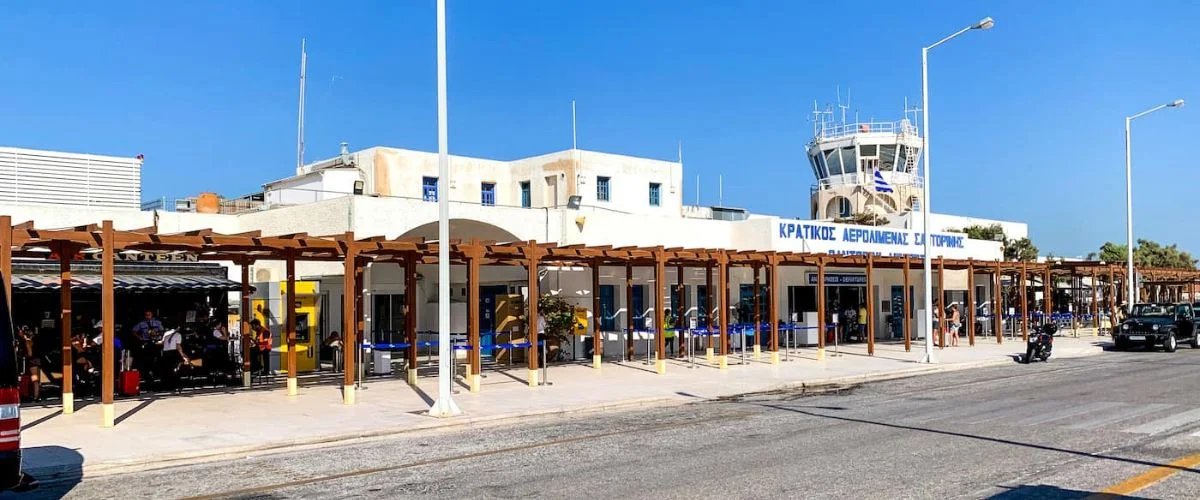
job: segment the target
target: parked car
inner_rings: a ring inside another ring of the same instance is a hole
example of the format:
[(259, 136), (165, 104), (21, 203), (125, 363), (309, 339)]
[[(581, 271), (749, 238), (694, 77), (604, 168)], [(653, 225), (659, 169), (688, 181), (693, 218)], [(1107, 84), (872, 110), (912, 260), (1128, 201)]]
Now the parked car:
[(20, 378), (17, 348), (6, 294), (0, 292), (0, 491), (15, 489), (22, 486), (22, 456), (20, 444), (21, 429), (20, 412)]
[(1119, 350), (1140, 346), (1150, 348), (1161, 345), (1166, 352), (1174, 352), (1180, 342), (1188, 342), (1192, 348), (1200, 348), (1200, 340), (1197, 336), (1197, 327), (1192, 305), (1184, 303), (1173, 304), (1169, 303), (1134, 304), (1129, 316), (1114, 332), (1114, 347)]

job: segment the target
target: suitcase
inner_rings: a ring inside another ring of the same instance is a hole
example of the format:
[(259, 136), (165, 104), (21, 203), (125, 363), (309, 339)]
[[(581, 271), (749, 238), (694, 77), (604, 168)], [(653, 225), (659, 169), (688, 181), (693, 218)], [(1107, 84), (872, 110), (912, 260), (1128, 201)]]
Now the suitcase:
[(19, 390), (21, 399), (25, 400), (29, 400), (33, 398), (33, 381), (31, 375), (27, 374), (21, 375)]
[(119, 378), (119, 391), (122, 396), (138, 396), (140, 392), (140, 373), (135, 370), (130, 370), (126, 371), (121, 371)]

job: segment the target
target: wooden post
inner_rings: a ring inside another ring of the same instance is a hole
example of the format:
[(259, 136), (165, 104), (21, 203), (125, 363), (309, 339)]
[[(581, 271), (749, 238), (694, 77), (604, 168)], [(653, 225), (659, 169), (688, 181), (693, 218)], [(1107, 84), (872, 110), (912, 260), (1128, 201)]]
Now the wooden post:
[(540, 351), (538, 325), (538, 300), (540, 296), (539, 287), (538, 264), (540, 256), (538, 252), (539, 248), (531, 243), (526, 249), (527, 282), (528, 292), (528, 307), (527, 325), (529, 342), (531, 346), (527, 357), (528, 375), (528, 382), (531, 387), (537, 387), (539, 383), (539, 355)]
[(634, 342), (633, 337), (635, 326), (633, 304), (633, 264), (626, 262), (626, 298), (625, 302), (626, 308), (626, 335), (625, 358), (628, 363), (634, 361)]
[(934, 303), (937, 307), (937, 317), (939, 321), (938, 332), (937, 330), (939, 348), (943, 350), (946, 346), (946, 329), (945, 313), (946, 305), (944, 302), (946, 295), (944, 283), (944, 257), (938, 257), (938, 294), (934, 299)]
[(777, 254), (772, 253), (769, 257), (770, 267), (768, 277), (769, 282), (768, 289), (768, 319), (770, 322), (770, 355), (772, 364), (779, 364), (780, 360), (779, 353), (779, 318), (778, 307), (779, 297), (778, 292), (780, 289), (778, 273), (779, 267), (779, 258)]
[[(1099, 334), (1100, 325), (1099, 316), (1100, 308), (1099, 310), (1098, 283), (1097, 271), (1093, 268), (1091, 274), (1091, 282), (1092, 302), (1090, 310), (1093, 317), (1093, 337)], [(1194, 286), (1191, 300), (1194, 301)]]
[[(753, 280), (753, 304), (754, 310), (753, 314), (754, 322), (754, 332), (753, 359), (759, 359), (760, 355), (762, 335), (761, 326), (761, 308), (760, 297), (761, 289), (760, 272), (761, 266), (757, 263), (752, 264)], [(743, 351), (745, 341), (743, 335)]]
[(593, 367), (597, 369), (601, 368), (603, 358), (604, 336), (601, 329), (600, 272), (601, 262), (599, 258), (592, 261), (592, 313), (593, 351)]
[[(115, 236), (112, 220), (104, 220), (102, 227), (102, 360), (101, 382), (102, 426), (112, 428), (115, 424), (113, 400), (114, 396), (114, 322), (115, 310), (114, 285)], [(2, 241), (0, 251), (7, 255), (10, 251), (10, 244)], [(6, 238), (11, 238), (11, 228), (0, 228)], [(5, 268), (11, 270), (10, 260)], [(5, 279), (8, 280), (9, 274), (5, 274)], [(6, 282), (5, 287), (11, 286)]]
[[(62, 366), (62, 398), (63, 414), (72, 414), (74, 410), (73, 382), (72, 321), (72, 284), (71, 266), (75, 251), (74, 245), (62, 242), (58, 247), (60, 266), (60, 320), (62, 352), (61, 356)], [(3, 273), (7, 275), (11, 273), (11, 267), (3, 269)]]
[[(418, 255), (413, 252), (408, 254), (404, 261), (405, 271), (405, 286), (404, 290), (405, 296), (405, 341), (408, 345), (406, 352), (407, 383), (413, 386), (417, 385), (418, 373), (417, 324), (417, 288), (416, 283), (417, 265)], [(510, 349), (508, 355), (511, 361), (513, 354), (512, 349)]]
[(969, 346), (975, 346), (975, 334), (974, 330), (975, 320), (976, 301), (975, 294), (975, 270), (973, 258), (968, 261), (967, 302), (964, 307), (965, 310), (963, 316), (965, 319), (966, 330), (968, 334), (968, 340)]
[(1002, 270), (1001, 263), (997, 261), (995, 267), (993, 294), (994, 305), (993, 310), (994, 332), (996, 336), (997, 344), (1002, 344), (1003, 340), (1003, 316), (1004, 312), (1002, 278)]
[(355, 381), (356, 367), (356, 347), (359, 343), (357, 336), (355, 305), (355, 295), (356, 285), (355, 281), (357, 250), (353, 231), (346, 231), (344, 238), (343, 299), (342, 325), (343, 331), (341, 340), (343, 355), (343, 404), (352, 405), (356, 403)]
[(713, 313), (715, 301), (715, 297), (712, 278), (713, 272), (713, 265), (711, 261), (706, 264), (706, 282), (705, 295), (706, 293), (705, 307), (706, 329), (708, 333), (706, 340), (706, 358), (709, 363), (713, 362), (714, 358), (714, 341), (712, 333), (713, 322)]
[(661, 248), (655, 251), (655, 300), (655, 328), (654, 326), (656, 353), (656, 372), (663, 376), (666, 372), (666, 335), (665, 322), (666, 316), (664, 296), (667, 291), (666, 283), (666, 256)]
[(1044, 315), (1043, 323), (1050, 322), (1053, 309), (1053, 296), (1054, 288), (1052, 284), (1052, 276), (1049, 263), (1048, 263), (1044, 274), (1043, 287), (1044, 293), (1043, 310)]
[(1020, 298), (1019, 296), (1021, 316), (1022, 338), (1024, 343), (1028, 343), (1028, 326), (1029, 320), (1027, 307), (1028, 299), (1027, 263), (1023, 261), (1021, 265), (1020, 276)]
[[(467, 249), (467, 287), (468, 291), (467, 304), (467, 321), (468, 343), (467, 369), (465, 376), (470, 392), (475, 393), (480, 392), (482, 379), (481, 372), (481, 334), (479, 325), (480, 319), (479, 303), (480, 299), (480, 260), (484, 255), (483, 248), (479, 246), (478, 241), (473, 241)], [(453, 357), (452, 363), (456, 361)]]
[(867, 254), (866, 277), (866, 323), (867, 331), (863, 332), (867, 338), (867, 351), (869, 356), (874, 356), (875, 352), (874, 327), (875, 319), (874, 312), (876, 308), (873, 287), (873, 268), (874, 254)]
[(824, 260), (818, 256), (817, 263), (817, 292), (818, 336), (817, 360), (821, 361), (825, 360), (825, 342), (826, 334), (825, 311), (825, 282), (824, 278), (825, 274)]
[(295, 283), (296, 279), (295, 264), (295, 251), (288, 250), (285, 257), (286, 269), (285, 325), (287, 347), (286, 358), (288, 366), (287, 371), (287, 396), (298, 396), (297, 362), (296, 347), (296, 300)]
[(679, 346), (679, 356), (686, 357), (689, 349), (690, 337), (685, 338), (684, 332), (687, 330), (687, 297), (684, 270), (684, 266), (680, 264), (676, 266), (677, 276), (677, 280), (678, 314), (676, 315), (677, 339)]
[(253, 311), (251, 310), (250, 265), (253, 261), (247, 257), (238, 262), (241, 269), (240, 312), (240, 328), (242, 343), (242, 361), (243, 387), (250, 387), (252, 383), (252, 347), (254, 343), (254, 336), (249, 323), (253, 317)]
[(720, 370), (727, 370), (728, 366), (729, 343), (728, 328), (728, 295), (727, 291), (728, 285), (728, 265), (727, 256), (723, 250), (718, 255), (718, 289), (715, 293), (720, 299), (718, 314), (720, 342), (720, 353), (718, 357), (718, 365)]

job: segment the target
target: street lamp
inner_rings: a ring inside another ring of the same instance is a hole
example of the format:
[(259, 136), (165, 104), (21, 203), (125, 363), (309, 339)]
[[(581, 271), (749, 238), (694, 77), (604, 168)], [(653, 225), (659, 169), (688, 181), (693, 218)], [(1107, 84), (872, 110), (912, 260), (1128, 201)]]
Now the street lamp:
[(438, 302), (438, 353), (439, 357), (438, 380), (438, 397), (429, 410), (430, 415), (440, 417), (454, 416), (461, 412), (452, 399), (451, 373), (452, 353), (450, 335), (450, 298), (449, 211), (446, 185), (449, 181), (446, 63), (445, 0), (437, 0), (437, 75), (438, 153), (439, 177), (436, 188), (439, 212), (438, 239), (438, 273), (439, 279)]
[(925, 355), (921, 362), (926, 363), (933, 363), (932, 320), (932, 297), (931, 264), (929, 247), (930, 203), (931, 179), (930, 175), (929, 120), (927, 58), (928, 51), (970, 30), (984, 30), (991, 29), (994, 25), (994, 20), (990, 17), (986, 17), (980, 21), (938, 41), (932, 45), (922, 48), (922, 97), (923, 119), (925, 130), (923, 136), (923, 147), (925, 159), (924, 188), (922, 198), (923, 226), (923, 246), (924, 250), (923, 271), (924, 298), (925, 302), (924, 317), (926, 327), (925, 338)]
[(1169, 103), (1163, 104), (1134, 115), (1125, 117), (1125, 152), (1127, 195), (1127, 273), (1126, 277), (1127, 287), (1127, 311), (1132, 313), (1133, 304), (1137, 301), (1133, 260), (1134, 244), (1133, 235), (1131, 167), (1131, 122), (1135, 119), (1166, 108), (1178, 108), (1184, 105), (1184, 99), (1178, 99)]

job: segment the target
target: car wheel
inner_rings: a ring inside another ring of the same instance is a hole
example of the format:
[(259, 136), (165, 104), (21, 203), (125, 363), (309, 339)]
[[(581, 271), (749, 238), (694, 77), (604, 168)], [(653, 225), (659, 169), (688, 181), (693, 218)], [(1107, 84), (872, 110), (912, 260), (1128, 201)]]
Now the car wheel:
[(1193, 349), (1200, 348), (1200, 333), (1197, 333), (1192, 336), (1190, 343), (1190, 347)]
[(1175, 352), (1177, 348), (1177, 340), (1173, 333), (1168, 333), (1163, 343), (1164, 351), (1169, 353), (1171, 352)]
[(1127, 349), (1127, 342), (1120, 337), (1114, 337), (1113, 350), (1123, 351)]

